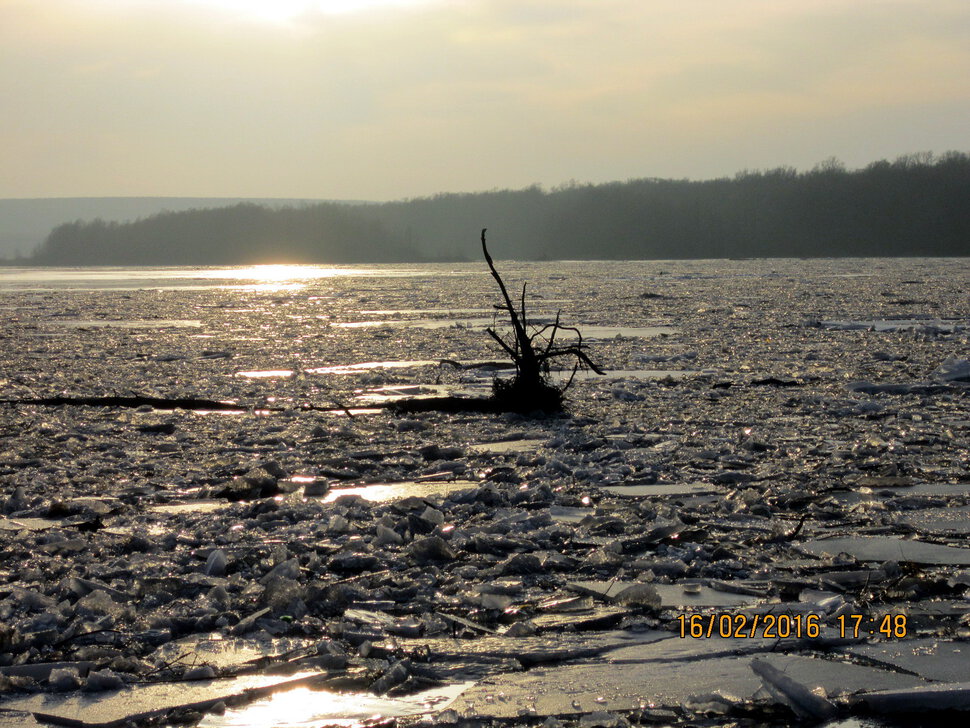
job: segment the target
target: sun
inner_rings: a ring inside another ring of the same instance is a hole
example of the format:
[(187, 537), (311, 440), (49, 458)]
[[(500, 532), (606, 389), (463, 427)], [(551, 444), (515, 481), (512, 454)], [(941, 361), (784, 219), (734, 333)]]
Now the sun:
[(421, 5), (428, 0), (182, 0), (188, 4), (207, 7), (251, 19), (278, 22), (287, 22), (304, 15), (324, 14), (329, 15), (341, 15), (385, 8), (397, 8)]

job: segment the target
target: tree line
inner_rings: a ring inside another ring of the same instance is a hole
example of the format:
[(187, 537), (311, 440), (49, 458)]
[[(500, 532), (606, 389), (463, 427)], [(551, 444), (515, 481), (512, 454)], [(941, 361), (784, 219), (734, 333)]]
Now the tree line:
[(944, 155), (912, 154), (849, 171), (834, 158), (801, 173), (790, 167), (737, 173), (734, 177), (700, 181), (661, 179), (640, 179), (604, 184), (567, 184), (547, 191), (535, 186), (524, 189), (441, 195), (379, 204), (316, 203), (275, 209), (255, 204), (162, 213), (131, 222), (79, 221), (57, 226), (27, 262), (39, 265), (202, 265), (272, 263), (367, 263), (476, 260), (476, 230), (488, 225), (494, 232), (495, 257), (525, 259), (659, 259), (747, 257), (970, 256), (970, 154), (950, 151)]

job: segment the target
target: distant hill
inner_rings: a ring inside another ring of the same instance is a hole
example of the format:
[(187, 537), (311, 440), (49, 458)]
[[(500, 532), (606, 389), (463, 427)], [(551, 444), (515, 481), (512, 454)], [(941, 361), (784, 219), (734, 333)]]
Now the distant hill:
[(147, 197), (79, 197), (68, 198), (0, 199), (0, 261), (18, 256), (28, 257), (46, 238), (54, 228), (64, 223), (100, 219), (121, 222), (132, 221), (165, 211), (177, 212), (197, 208), (214, 208), (231, 206), (244, 202), (270, 206), (299, 205), (321, 201), (305, 199), (239, 198)]
[(246, 202), (226, 207), (156, 213), (129, 223), (103, 218), (56, 226), (27, 262), (39, 265), (206, 265), (272, 263), (364, 263), (473, 260), (479, 258), (478, 229), (490, 227), (490, 248), (495, 257), (539, 260), (782, 257), (970, 256), (970, 154), (950, 152), (938, 157), (928, 154), (907, 155), (850, 172), (834, 159), (801, 173), (791, 168), (741, 172), (733, 177), (702, 181), (658, 179), (639, 179), (596, 185), (571, 184), (546, 191), (538, 187), (460, 194), (363, 205), (323, 202), (285, 206), (277, 199), (267, 206)]

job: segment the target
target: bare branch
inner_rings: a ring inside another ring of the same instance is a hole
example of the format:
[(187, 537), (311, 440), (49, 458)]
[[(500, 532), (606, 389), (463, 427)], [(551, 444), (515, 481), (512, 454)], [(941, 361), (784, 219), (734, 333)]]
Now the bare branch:
[(516, 351), (511, 348), (493, 329), (487, 327), (486, 331), (514, 360), (516, 357)]
[(574, 356), (598, 375), (605, 375), (605, 372), (589, 359), (588, 355), (579, 348), (573, 346), (565, 348), (558, 348), (546, 354), (538, 355), (538, 359), (544, 361), (548, 359), (557, 358), (565, 356)]
[[(538, 409), (549, 411), (561, 409), (563, 392), (571, 385), (579, 368), (588, 368), (600, 375), (605, 374), (585, 353), (582, 335), (578, 328), (561, 325), (561, 311), (557, 312), (554, 323), (541, 325), (535, 332), (529, 333), (526, 300), (527, 285), (523, 283), (518, 312), (514, 307), (510, 295), (487, 250), (486, 229), (482, 229), (481, 240), (483, 253), (492, 276), (498, 284), (504, 300), (504, 305), (495, 305), (495, 309), (504, 309), (509, 315), (513, 331), (512, 341), (506, 341), (492, 327), (485, 330), (512, 359), (516, 369), (515, 377), (510, 380), (497, 379), (493, 382), (494, 398), (499, 406), (519, 411)], [(562, 357), (573, 357), (575, 361), (569, 379), (564, 386), (555, 386), (548, 381), (551, 360)], [(561, 331), (573, 331), (577, 338), (576, 343), (566, 346), (557, 345), (556, 340)]]

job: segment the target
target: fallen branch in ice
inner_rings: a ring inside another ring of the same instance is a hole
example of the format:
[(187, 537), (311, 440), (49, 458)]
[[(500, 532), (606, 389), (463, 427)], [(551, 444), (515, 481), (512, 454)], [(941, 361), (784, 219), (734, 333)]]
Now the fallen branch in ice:
[[(552, 412), (561, 410), (564, 396), (579, 368), (589, 369), (600, 375), (606, 374), (587, 356), (579, 328), (561, 325), (558, 312), (554, 323), (542, 325), (530, 332), (526, 308), (525, 285), (523, 285), (518, 311), (513, 303), (503, 280), (495, 267), (486, 245), (486, 229), (481, 230), (482, 251), (492, 276), (499, 286), (504, 302), (495, 307), (508, 313), (512, 329), (512, 337), (506, 340), (491, 328), (485, 329), (510, 357), (515, 367), (515, 375), (510, 379), (494, 379), (492, 399), (501, 411), (527, 412), (537, 410)], [(552, 360), (564, 357), (574, 359), (572, 374), (564, 385), (558, 387), (550, 384), (547, 377)], [(561, 345), (556, 343), (556, 336), (565, 331), (574, 333), (577, 339), (575, 344)]]
[[(44, 406), (55, 407), (68, 406), (134, 408), (148, 406), (158, 410), (172, 410), (179, 409), (195, 411), (237, 412), (242, 413), (252, 410), (263, 412), (282, 412), (291, 410), (339, 413), (352, 416), (356, 408), (340, 404), (336, 406), (321, 406), (303, 403), (289, 407), (240, 404), (206, 399), (184, 398), (165, 398), (141, 396), (103, 396), (77, 397), (57, 396), (44, 398), (6, 399), (0, 401), (0, 405), (19, 406)], [(365, 410), (384, 409), (399, 413), (409, 413), (435, 411), (493, 413), (507, 411), (491, 398), (447, 396), (439, 397), (407, 399), (363, 404)]]
[(176, 409), (218, 411), (242, 411), (247, 408), (235, 403), (193, 398), (164, 398), (135, 395), (136, 396), (105, 396), (75, 397), (61, 396), (41, 398), (11, 399), (0, 400), (0, 404), (11, 405), (66, 406), (80, 406), (134, 408), (148, 406), (158, 409)]

